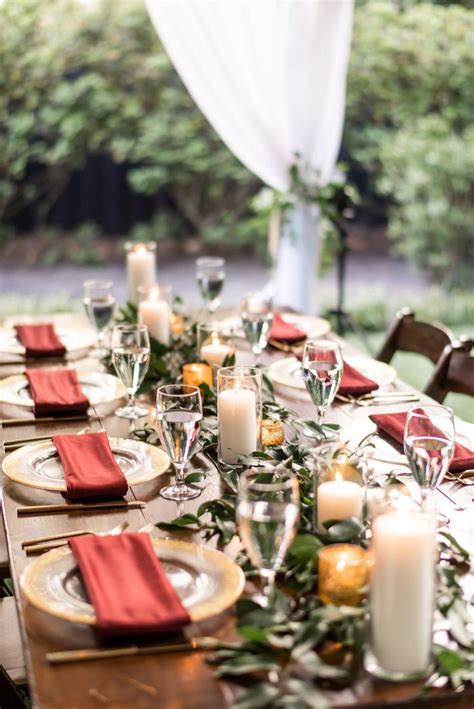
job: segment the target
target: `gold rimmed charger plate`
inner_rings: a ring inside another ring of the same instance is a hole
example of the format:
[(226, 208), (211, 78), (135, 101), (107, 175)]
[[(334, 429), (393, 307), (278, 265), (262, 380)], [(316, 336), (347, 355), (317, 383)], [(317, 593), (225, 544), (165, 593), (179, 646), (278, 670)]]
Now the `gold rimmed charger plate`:
[[(203, 621), (226, 610), (234, 604), (241, 594), (245, 583), (245, 576), (240, 567), (223, 553), (195, 543), (165, 539), (152, 539), (152, 545), (171, 583), (189, 614), (192, 622)], [(20, 584), (23, 594), (32, 605), (51, 615), (76, 623), (96, 625), (97, 621), (93, 606), (89, 603), (75, 559), (69, 547), (61, 547), (39, 557), (26, 568), (21, 577)]]
[[(122, 398), (127, 395), (127, 389), (118, 377), (102, 372), (84, 372), (78, 371), (78, 378), (82, 390), (93, 406), (112, 402)], [(31, 396), (27, 378), (23, 375), (15, 375), (3, 379), (0, 383), (0, 402), (18, 406), (27, 407), (33, 409), (34, 402)]]
[[(388, 364), (371, 359), (367, 357), (349, 355), (345, 358), (349, 364), (362, 374), (377, 383), (379, 387), (387, 386), (395, 381), (397, 375), (395, 369)], [(292, 388), (302, 390), (306, 389), (301, 370), (301, 362), (295, 357), (288, 357), (277, 361), (270, 365), (268, 372), (269, 377), (278, 384)]]
[[(3, 471), (7, 477), (16, 482), (31, 487), (60, 492), (67, 490), (62, 467), (55, 447), (51, 441), (44, 441), (39, 443), (26, 445), (6, 456), (2, 464)], [(164, 473), (170, 465), (170, 460), (168, 455), (160, 449), (140, 441), (118, 438), (109, 438), (109, 442), (116, 461), (122, 470), (130, 487), (151, 480)]]
[[(68, 325), (55, 324), (56, 333), (63, 344), (67, 352), (78, 351), (88, 349), (95, 346), (97, 341), (97, 337), (93, 330), (81, 326), (75, 327)], [(0, 330), (0, 352), (11, 354), (25, 355), (25, 349), (17, 337), (15, 330), (11, 327), (2, 327)], [(49, 318), (44, 318), (45, 321)]]

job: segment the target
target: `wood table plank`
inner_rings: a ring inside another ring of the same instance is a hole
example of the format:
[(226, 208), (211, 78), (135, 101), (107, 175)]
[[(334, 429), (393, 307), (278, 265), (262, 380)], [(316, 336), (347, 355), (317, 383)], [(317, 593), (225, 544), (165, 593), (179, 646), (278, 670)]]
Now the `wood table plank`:
[[(89, 627), (73, 625), (45, 614), (26, 603), (19, 593), (18, 580), (29, 561), (21, 547), (21, 540), (32, 536), (75, 530), (84, 527), (97, 531), (104, 531), (124, 520), (129, 522), (131, 530), (137, 530), (147, 522), (155, 523), (172, 519), (183, 511), (195, 511), (204, 500), (219, 497), (223, 491), (220, 478), (207, 459), (199, 458), (198, 465), (210, 469), (201, 496), (180, 506), (159, 496), (159, 489), (170, 481), (168, 474), (132, 489), (128, 497), (146, 500), (147, 506), (142, 510), (116, 511), (98, 514), (93, 512), (18, 518), (15, 510), (19, 504), (45, 504), (63, 499), (59, 494), (25, 487), (4, 478), (3, 492), (5, 521), (28, 672), (34, 706), (44, 709), (87, 709), (105, 706), (120, 709), (134, 705), (134, 709), (153, 709), (157, 707), (206, 709), (230, 706), (236, 691), (232, 684), (213, 678), (213, 668), (206, 663), (204, 654), (190, 653), (105, 660), (69, 665), (50, 666), (44, 657), (48, 651), (98, 646), (98, 641)], [(333, 706), (410, 706), (418, 702), (419, 684), (395, 685), (376, 680), (363, 674), (355, 686), (341, 692), (330, 694)], [(219, 617), (189, 629), (190, 634), (210, 634), (225, 639), (235, 638), (235, 627), (231, 612)], [(467, 693), (437, 692), (430, 692), (427, 706), (473, 708), (473, 694)], [(339, 403), (328, 413), (328, 421), (344, 425), (366, 418), (371, 410)], [(27, 425), (4, 430), (1, 435), (9, 440), (36, 433), (51, 433), (65, 430), (63, 423), (50, 426)], [(314, 417), (314, 410), (308, 399), (297, 394), (289, 396), (279, 396), (280, 401), (305, 416)], [(132, 427), (128, 422), (109, 414), (102, 420), (107, 431), (112, 436), (128, 436)], [(281, 353), (268, 353), (266, 362), (281, 358)], [(384, 411), (405, 409), (405, 404), (385, 407)], [(411, 387), (398, 380), (394, 386), (404, 390)], [(81, 430), (80, 422), (74, 428), (71, 423), (72, 430)], [(455, 502), (462, 497), (457, 494), (452, 496)], [(153, 412), (151, 408), (149, 422), (153, 422)], [(0, 404), (0, 417), (5, 415)], [(157, 530), (153, 534), (167, 536)], [(379, 412), (383, 407), (372, 407)], [(251, 361), (249, 353), (243, 356)], [(454, 514), (452, 504), (448, 510)]]

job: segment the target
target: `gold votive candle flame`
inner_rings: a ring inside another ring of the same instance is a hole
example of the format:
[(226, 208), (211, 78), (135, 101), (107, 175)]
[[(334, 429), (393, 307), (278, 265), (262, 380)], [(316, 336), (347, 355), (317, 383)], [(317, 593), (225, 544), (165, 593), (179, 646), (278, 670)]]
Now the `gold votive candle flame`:
[(356, 545), (350, 544), (333, 544), (323, 548), (319, 553), (318, 592), (322, 603), (338, 606), (344, 605), (351, 606), (358, 606), (364, 598), (368, 575), (368, 555), (366, 550)]
[(274, 421), (270, 419), (263, 419), (262, 424), (262, 444), (263, 448), (274, 445), (283, 445), (285, 438), (283, 425), (281, 421)]
[(201, 384), (206, 384), (211, 388), (213, 385), (213, 376), (211, 367), (205, 363), (190, 363), (183, 366), (183, 384), (198, 386)]

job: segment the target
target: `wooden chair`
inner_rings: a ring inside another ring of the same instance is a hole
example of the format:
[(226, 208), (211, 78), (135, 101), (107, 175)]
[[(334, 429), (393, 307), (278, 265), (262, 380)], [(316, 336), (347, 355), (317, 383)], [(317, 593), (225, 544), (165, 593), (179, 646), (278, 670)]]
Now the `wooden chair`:
[(465, 349), (465, 342), (456, 342), (452, 345), (448, 345), (443, 352), (433, 374), (424, 391), (428, 395), (442, 404), (448, 393), (461, 393), (469, 396), (474, 397), (474, 356), (470, 355)]
[[(398, 312), (388, 331), (384, 342), (375, 359), (389, 363), (396, 351), (402, 351), (416, 353), (425, 356), (435, 364), (437, 364), (446, 346), (453, 345), (455, 339), (451, 331), (439, 324), (420, 321), (416, 321), (414, 312), (407, 307)], [(457, 339), (464, 351), (469, 352), (472, 346), (472, 340), (464, 336)]]

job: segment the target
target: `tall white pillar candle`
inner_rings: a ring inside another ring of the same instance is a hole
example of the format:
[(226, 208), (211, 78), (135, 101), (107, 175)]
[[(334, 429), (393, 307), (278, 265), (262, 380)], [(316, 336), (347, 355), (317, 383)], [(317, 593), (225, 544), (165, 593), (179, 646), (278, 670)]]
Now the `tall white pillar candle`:
[(372, 525), (373, 564), (370, 593), (372, 652), (381, 668), (392, 673), (423, 673), (429, 665), (432, 643), (432, 627), (434, 607), (435, 579), (435, 527), (433, 519), (428, 515), (406, 511), (396, 511), (383, 514), (375, 518)]
[(233, 465), (239, 463), (239, 456), (251, 454), (257, 447), (257, 421), (255, 392), (249, 389), (239, 388), (222, 390), (218, 396), (218, 430), (220, 455), (225, 463)]
[(156, 264), (154, 251), (147, 250), (145, 246), (138, 245), (129, 250), (126, 257), (127, 267), (128, 295), (131, 303), (138, 304), (139, 299), (138, 288), (142, 286), (152, 285), (156, 280)]
[(363, 488), (355, 482), (341, 479), (336, 479), (320, 483), (317, 488), (317, 523), (320, 531), (327, 531), (323, 524), (326, 520), (340, 520), (352, 517), (361, 518), (362, 514), (363, 498)]
[(140, 324), (146, 325), (150, 335), (163, 344), (168, 345), (170, 340), (171, 315), (170, 308), (167, 302), (159, 299), (155, 300), (143, 300), (139, 303), (138, 310), (139, 320)]
[(226, 358), (232, 354), (233, 350), (228, 346), (222, 343), (217, 340), (202, 346), (200, 352), (200, 357), (209, 364), (214, 365), (219, 367), (222, 366)]

